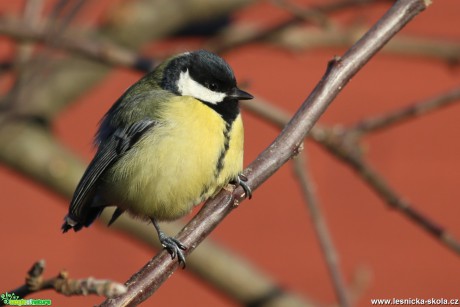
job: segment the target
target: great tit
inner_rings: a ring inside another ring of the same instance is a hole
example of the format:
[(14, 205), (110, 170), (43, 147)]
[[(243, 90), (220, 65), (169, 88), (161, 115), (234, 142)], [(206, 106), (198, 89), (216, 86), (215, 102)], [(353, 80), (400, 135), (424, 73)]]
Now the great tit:
[(204, 50), (181, 53), (168, 59), (129, 88), (114, 104), (102, 119), (95, 140), (97, 151), (79, 183), (74, 194), (62, 228), (63, 232), (73, 229), (78, 232), (83, 226), (88, 227), (100, 214), (105, 207), (112, 206), (117, 207), (110, 221), (109, 226), (124, 212), (152, 222), (158, 234), (160, 242), (173, 258), (177, 255), (179, 262), (185, 264), (184, 245), (174, 238), (166, 236), (160, 229), (158, 222), (175, 220), (189, 213), (194, 206), (213, 196), (231, 181), (242, 186), (247, 196), (252, 194), (241, 173), (243, 165), (243, 125), (239, 108), (239, 100), (253, 99), (252, 95), (238, 88), (233, 71), (221, 57)]

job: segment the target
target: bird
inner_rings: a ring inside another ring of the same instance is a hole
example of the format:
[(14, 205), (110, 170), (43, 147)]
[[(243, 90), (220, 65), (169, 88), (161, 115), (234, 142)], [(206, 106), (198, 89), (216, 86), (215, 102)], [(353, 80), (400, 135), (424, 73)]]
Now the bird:
[(94, 142), (97, 150), (78, 184), (71, 200), (68, 213), (61, 228), (64, 233), (71, 229), (77, 231), (90, 226), (106, 207), (116, 207), (108, 226), (115, 222), (118, 217), (125, 212), (136, 218), (152, 222), (161, 243), (173, 259), (177, 256), (179, 264), (185, 265), (184, 251), (188, 248), (178, 240), (165, 234), (159, 226), (159, 222), (176, 220), (186, 215), (197, 205), (215, 195), (229, 183), (241, 186), (249, 199), (252, 194), (243, 174), (243, 160), (244, 130), (238, 101), (253, 99), (252, 95), (238, 88), (233, 70), (225, 60), (210, 51), (198, 50), (183, 53), (170, 57), (127, 89), (102, 118)]

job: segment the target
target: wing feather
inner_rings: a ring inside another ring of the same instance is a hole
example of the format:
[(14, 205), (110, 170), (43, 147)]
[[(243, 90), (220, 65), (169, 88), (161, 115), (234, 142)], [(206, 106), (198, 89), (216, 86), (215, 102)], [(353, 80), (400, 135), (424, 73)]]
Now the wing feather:
[(144, 119), (133, 124), (126, 128), (119, 129), (115, 130), (107, 140), (100, 145), (98, 151), (86, 170), (76, 189), (69, 208), (69, 213), (62, 228), (65, 231), (71, 228), (78, 230), (83, 226), (89, 226), (92, 222), (100, 213), (106, 204), (101, 204), (103, 207), (95, 207), (93, 200), (97, 193), (98, 181), (107, 169), (122, 157), (126, 152), (130, 150), (141, 137), (149, 130), (153, 128), (155, 121), (148, 119)]

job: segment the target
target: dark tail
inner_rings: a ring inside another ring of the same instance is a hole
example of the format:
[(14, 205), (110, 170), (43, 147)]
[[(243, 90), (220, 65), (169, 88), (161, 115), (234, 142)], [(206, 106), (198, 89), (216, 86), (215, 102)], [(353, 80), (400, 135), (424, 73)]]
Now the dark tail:
[(63, 225), (61, 227), (63, 233), (65, 233), (71, 229), (72, 229), (76, 232), (80, 230), (84, 227), (89, 227), (94, 221), (101, 213), (104, 208), (105, 207), (99, 207), (95, 208), (91, 208), (88, 213), (84, 219), (85, 220), (81, 220), (73, 216), (69, 213), (69, 214), (65, 216)]

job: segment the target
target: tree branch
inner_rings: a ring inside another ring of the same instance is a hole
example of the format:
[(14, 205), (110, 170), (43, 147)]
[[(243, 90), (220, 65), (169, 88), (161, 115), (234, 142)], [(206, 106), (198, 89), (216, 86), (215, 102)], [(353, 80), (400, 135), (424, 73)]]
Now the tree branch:
[(343, 138), (328, 137), (323, 140), (322, 144), (327, 147), (329, 151), (344, 161), (356, 171), (360, 176), (388, 205), (400, 211), (419, 226), (426, 230), (430, 234), (443, 243), (450, 249), (460, 255), (460, 243), (449, 233), (442, 227), (434, 222), (416, 209), (414, 208), (412, 204), (401, 197), (392, 189), (380, 175), (357, 154), (354, 149), (357, 145), (347, 144), (343, 145)]
[(46, 280), (43, 279), (43, 274), (45, 267), (45, 260), (40, 260), (33, 265), (26, 276), (26, 284), (8, 292), (6, 295), (2, 294), (2, 301), (0, 302), (0, 306), (11, 305), (8, 301), (10, 299), (21, 299), (31, 294), (45, 290), (53, 289), (57, 292), (67, 296), (78, 295), (83, 295), (94, 294), (111, 298), (126, 293), (127, 288), (123, 285), (109, 280), (98, 280), (91, 277), (77, 280), (69, 278), (69, 274), (65, 271), (61, 271), (57, 276)]

